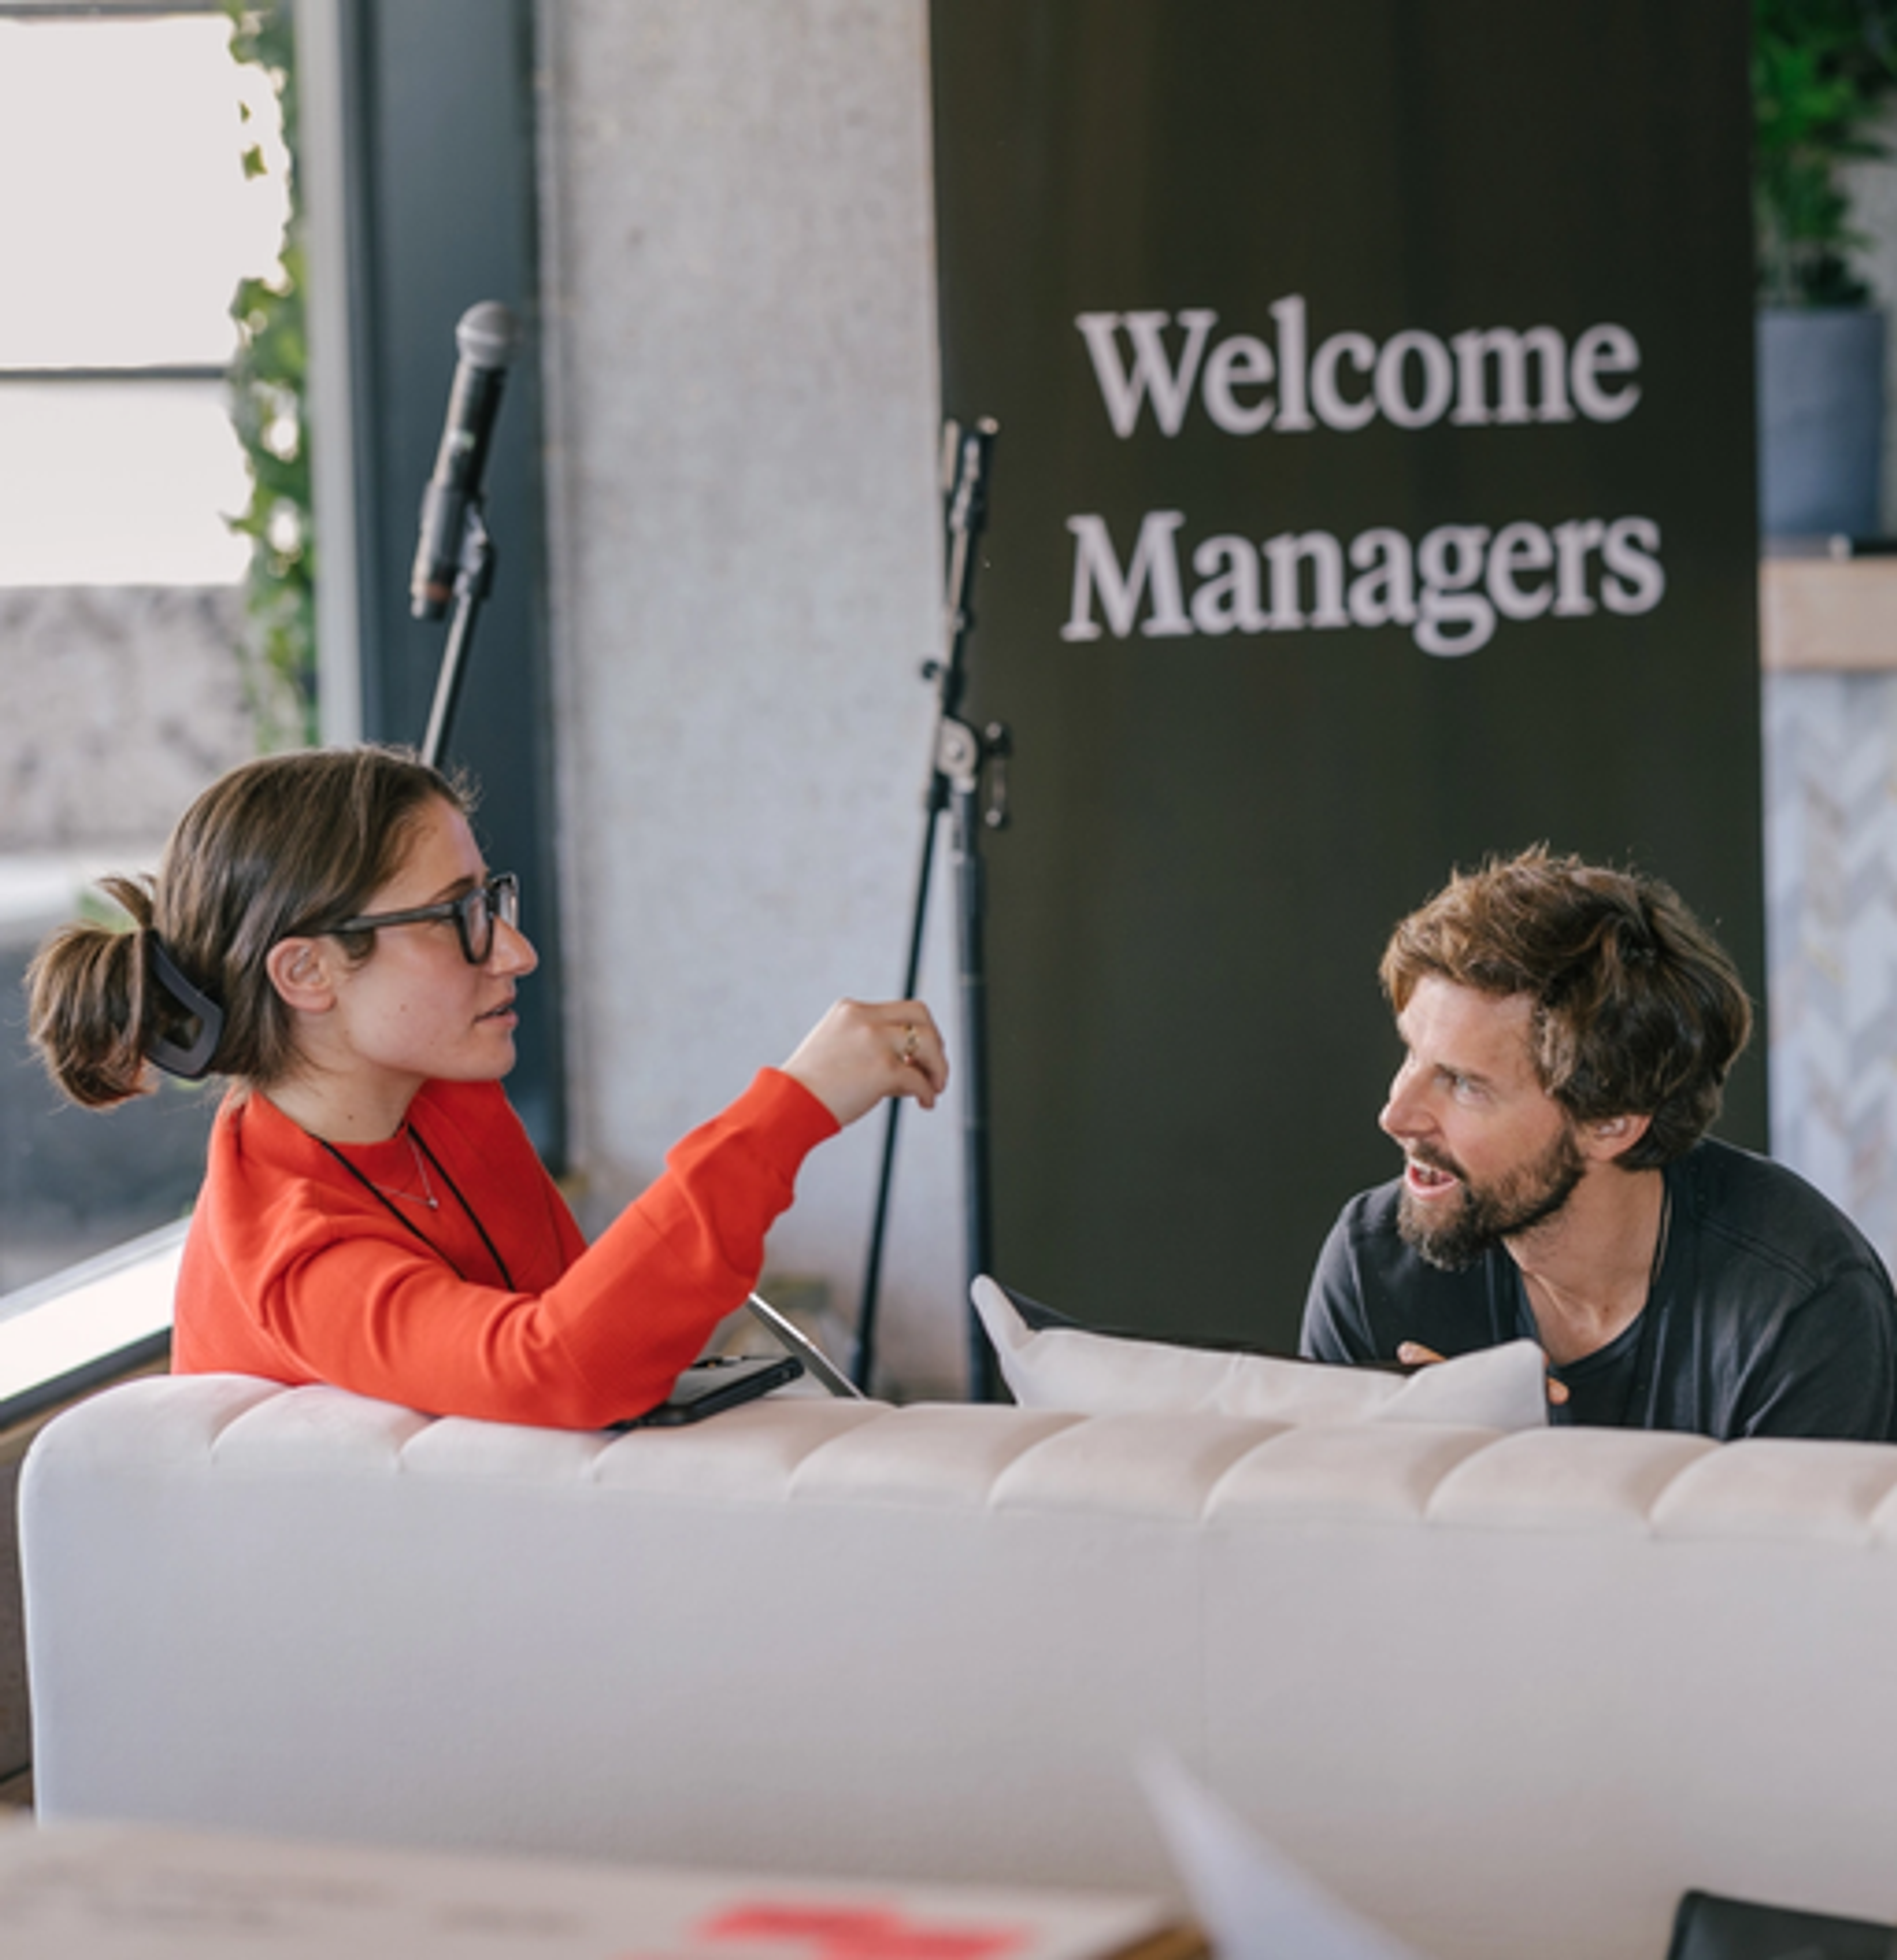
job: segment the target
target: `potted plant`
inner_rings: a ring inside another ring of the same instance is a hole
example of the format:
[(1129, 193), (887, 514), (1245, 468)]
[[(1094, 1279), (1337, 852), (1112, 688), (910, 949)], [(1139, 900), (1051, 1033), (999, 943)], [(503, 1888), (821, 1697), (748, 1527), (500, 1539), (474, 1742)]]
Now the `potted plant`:
[(1897, 79), (1897, 0), (1754, 0), (1752, 70), (1759, 300), (1760, 527), (1768, 536), (1867, 535), (1879, 530), (1885, 320), (1851, 259), (1868, 241), (1854, 229), (1841, 166), (1889, 153), (1872, 128)]

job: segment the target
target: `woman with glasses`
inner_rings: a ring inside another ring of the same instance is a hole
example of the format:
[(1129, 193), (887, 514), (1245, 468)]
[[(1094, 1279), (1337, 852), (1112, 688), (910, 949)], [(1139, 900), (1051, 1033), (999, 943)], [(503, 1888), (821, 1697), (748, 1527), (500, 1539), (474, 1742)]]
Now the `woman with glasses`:
[(791, 1201), (795, 1173), (808, 1150), (891, 1094), (931, 1106), (947, 1080), (941, 1037), (920, 1003), (838, 1004), (786, 1061), (671, 1151), (665, 1173), (587, 1247), (499, 1086), (514, 1063), (517, 985), (537, 961), (520, 928), (515, 879), (489, 873), (473, 835), (466, 790), (405, 752), (371, 747), (276, 756), (236, 768), (204, 793), (179, 823), (154, 880), (103, 881), (134, 929), (73, 924), (48, 941), (29, 974), (31, 1034), (56, 1083), (77, 1102), (107, 1107), (151, 1087), (150, 1064), (193, 1080), (213, 1072), (228, 1079), (178, 1281), (173, 1364), (180, 1372), (235, 1371), (294, 1383), (325, 1382), (436, 1413), (586, 1428), (637, 1416), (661, 1401), (719, 1320), (743, 1303), (761, 1270), (766, 1230)]

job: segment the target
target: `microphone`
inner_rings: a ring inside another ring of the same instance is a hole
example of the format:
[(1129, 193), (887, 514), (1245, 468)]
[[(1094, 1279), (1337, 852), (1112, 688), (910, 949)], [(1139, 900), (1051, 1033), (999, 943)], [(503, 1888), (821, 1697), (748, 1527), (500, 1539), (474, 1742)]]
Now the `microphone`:
[(455, 329), (458, 355), (438, 454), (422, 498), (418, 544), (410, 581), (411, 616), (418, 619), (441, 617), (454, 590), (467, 508), (479, 500), (487, 452), (508, 366), (519, 345), (516, 318), (506, 306), (491, 300), (476, 304), (463, 314)]

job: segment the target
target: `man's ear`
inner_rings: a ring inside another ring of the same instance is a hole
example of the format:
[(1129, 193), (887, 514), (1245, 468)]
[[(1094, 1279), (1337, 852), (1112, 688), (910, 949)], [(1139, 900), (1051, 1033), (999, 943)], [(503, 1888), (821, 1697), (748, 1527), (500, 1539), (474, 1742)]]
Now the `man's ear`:
[(291, 937), (279, 941), (266, 955), (266, 972), (275, 991), (290, 1008), (307, 1013), (323, 1013), (335, 1004), (335, 985), (330, 970), (331, 947), (326, 941), (310, 937)]
[(1646, 1134), (1650, 1125), (1650, 1115), (1630, 1113), (1579, 1124), (1576, 1128), (1583, 1154), (1595, 1162), (1609, 1163), (1623, 1155)]

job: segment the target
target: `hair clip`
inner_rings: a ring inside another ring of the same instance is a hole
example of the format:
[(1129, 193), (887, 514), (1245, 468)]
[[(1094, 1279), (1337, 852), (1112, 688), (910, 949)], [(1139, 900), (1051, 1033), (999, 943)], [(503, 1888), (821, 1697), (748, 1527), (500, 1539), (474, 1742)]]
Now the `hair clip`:
[(208, 1073), (224, 1026), (223, 1010), (188, 980), (171, 959), (159, 935), (148, 930), (145, 935), (154, 975), (163, 989), (199, 1021), (199, 1032), (187, 1046), (154, 1035), (145, 1049), (146, 1056), (159, 1068), (185, 1081), (197, 1081)]

